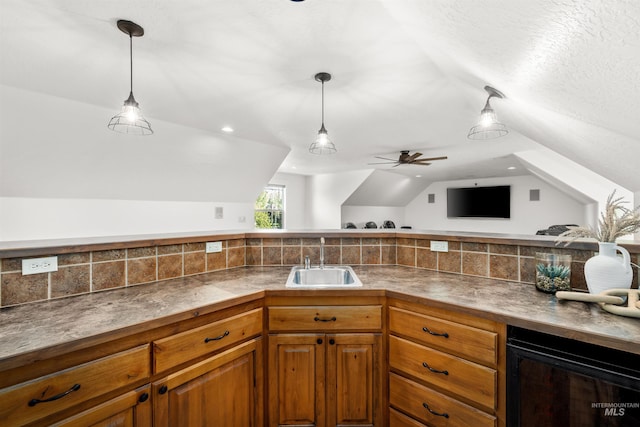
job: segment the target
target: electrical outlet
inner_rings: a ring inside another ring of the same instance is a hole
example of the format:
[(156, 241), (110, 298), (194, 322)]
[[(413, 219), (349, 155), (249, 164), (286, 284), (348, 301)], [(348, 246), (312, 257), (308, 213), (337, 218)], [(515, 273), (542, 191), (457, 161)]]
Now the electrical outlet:
[(448, 241), (431, 241), (430, 243), (430, 247), (431, 251), (440, 252), (448, 252)]
[(24, 259), (22, 261), (22, 275), (26, 275), (58, 271), (58, 260), (56, 255), (51, 257)]
[(212, 253), (221, 252), (222, 250), (222, 242), (207, 242), (206, 245), (206, 253)]

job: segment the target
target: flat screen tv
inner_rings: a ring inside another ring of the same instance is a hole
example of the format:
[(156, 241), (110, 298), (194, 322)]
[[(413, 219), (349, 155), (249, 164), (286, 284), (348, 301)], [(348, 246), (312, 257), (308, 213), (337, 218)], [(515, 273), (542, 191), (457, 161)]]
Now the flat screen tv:
[(453, 188), (447, 188), (447, 218), (459, 218), (463, 217), (468, 218), (510, 218), (510, 186), (487, 186), (483, 187)]

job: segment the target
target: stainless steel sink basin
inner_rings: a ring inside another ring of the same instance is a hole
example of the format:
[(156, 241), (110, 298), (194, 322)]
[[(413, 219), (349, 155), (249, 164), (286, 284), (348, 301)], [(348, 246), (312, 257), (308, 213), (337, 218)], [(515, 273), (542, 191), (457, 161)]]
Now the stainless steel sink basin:
[(350, 266), (326, 266), (322, 267), (316, 266), (308, 268), (300, 266), (294, 266), (289, 275), (286, 283), (286, 287), (305, 288), (346, 287), (361, 287), (362, 283), (358, 278), (353, 270)]

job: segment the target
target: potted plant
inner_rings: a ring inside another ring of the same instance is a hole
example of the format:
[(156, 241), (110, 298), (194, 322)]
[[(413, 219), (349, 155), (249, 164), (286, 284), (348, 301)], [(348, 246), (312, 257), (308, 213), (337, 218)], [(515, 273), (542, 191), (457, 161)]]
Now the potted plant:
[[(587, 285), (590, 293), (597, 294), (607, 289), (620, 288), (626, 289), (630, 288), (633, 277), (629, 252), (624, 248), (616, 244), (616, 240), (621, 237), (632, 234), (640, 229), (640, 205), (633, 209), (626, 208), (622, 197), (615, 198), (615, 189), (608, 197), (604, 210), (600, 216), (597, 229), (580, 226), (571, 228), (557, 237), (558, 241), (567, 241), (566, 246), (579, 238), (593, 239), (597, 241), (599, 246), (599, 253), (585, 262), (584, 268)], [(622, 253), (622, 260), (617, 256), (617, 252)]]
[(559, 255), (547, 253), (536, 253), (536, 288), (541, 291), (551, 293), (558, 291), (570, 291), (571, 263), (571, 255)]

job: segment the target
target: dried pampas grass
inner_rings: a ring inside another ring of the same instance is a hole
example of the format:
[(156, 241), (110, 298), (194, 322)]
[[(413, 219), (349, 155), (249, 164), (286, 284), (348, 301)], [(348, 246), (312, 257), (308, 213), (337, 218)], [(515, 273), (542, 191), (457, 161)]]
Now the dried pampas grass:
[(615, 198), (615, 189), (608, 198), (606, 204), (605, 210), (601, 213), (597, 231), (590, 227), (569, 227), (569, 230), (559, 235), (557, 239), (557, 243), (565, 241), (565, 246), (579, 238), (589, 238), (597, 240), (599, 242), (615, 242), (617, 238), (634, 233), (640, 229), (640, 205), (633, 209), (629, 209), (623, 206), (623, 197)]

